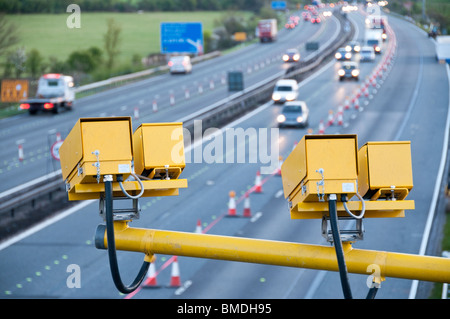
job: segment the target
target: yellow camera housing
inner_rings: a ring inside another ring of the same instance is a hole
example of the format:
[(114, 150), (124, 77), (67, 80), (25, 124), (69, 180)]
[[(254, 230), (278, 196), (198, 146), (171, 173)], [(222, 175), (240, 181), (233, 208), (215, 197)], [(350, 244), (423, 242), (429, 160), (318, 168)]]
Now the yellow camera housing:
[(281, 168), (282, 179), (285, 198), (288, 198), (294, 208), (299, 202), (312, 202), (323, 201), (325, 196), (329, 194), (347, 194), (349, 198), (356, 194), (357, 188), (356, 184), (358, 173), (357, 150), (357, 135), (305, 135), (296, 147), (286, 159)]
[(182, 123), (144, 123), (137, 128), (133, 135), (134, 163), (135, 172), (150, 179), (177, 179), (185, 167), (184, 141), (183, 134)]
[(131, 174), (132, 170), (133, 151), (132, 144), (132, 125), (130, 117), (103, 117), (98, 118), (80, 118), (74, 126), (62, 145), (59, 151), (60, 152), (62, 175), (67, 184), (68, 192), (77, 184), (99, 183), (101, 176), (122, 174), (125, 180)]
[(410, 141), (401, 141), (399, 142), (369, 142), (361, 147), (358, 154), (360, 170), (358, 180), (358, 187), (360, 195), (367, 199), (375, 200), (381, 198), (390, 199), (393, 195), (395, 199), (400, 200), (405, 199), (413, 187), (412, 166)]

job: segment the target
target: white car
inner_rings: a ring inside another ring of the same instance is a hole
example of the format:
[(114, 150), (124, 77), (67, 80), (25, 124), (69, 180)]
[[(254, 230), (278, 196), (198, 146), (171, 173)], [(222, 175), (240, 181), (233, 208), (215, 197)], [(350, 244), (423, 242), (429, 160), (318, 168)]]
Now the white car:
[(360, 55), (360, 62), (369, 61), (371, 62), (375, 60), (375, 51), (373, 47), (369, 46), (364, 46), (361, 48)]
[(296, 80), (288, 79), (283, 79), (278, 81), (277, 80), (272, 96), (272, 100), (276, 103), (281, 104), (288, 101), (292, 101), (297, 99), (298, 95), (298, 84)]
[(284, 127), (289, 126), (298, 127), (302, 127), (304, 128), (308, 126), (308, 121), (309, 109), (304, 101), (290, 101), (285, 103), (281, 112), (277, 117), (278, 127)]
[(170, 72), (171, 74), (178, 73), (183, 73), (187, 74), (192, 72), (192, 67), (191, 60), (189, 56), (183, 55), (185, 56), (175, 56), (171, 57), (168, 63), (168, 65), (170, 68)]

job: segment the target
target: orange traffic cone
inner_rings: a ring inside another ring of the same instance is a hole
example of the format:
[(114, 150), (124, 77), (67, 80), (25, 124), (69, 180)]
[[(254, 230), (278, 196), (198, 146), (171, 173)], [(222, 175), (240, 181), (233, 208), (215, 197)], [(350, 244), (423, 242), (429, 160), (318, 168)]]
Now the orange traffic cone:
[(349, 98), (347, 95), (344, 102), (344, 106), (345, 110), (351, 109), (350, 108), (350, 103)]
[(324, 134), (325, 130), (325, 127), (323, 121), (321, 120), (319, 124), (319, 129), (318, 133), (320, 134)]
[(18, 147), (18, 157), (19, 161), (23, 161), (24, 159), (24, 155), (23, 148), (22, 144), (19, 144)]
[(354, 103), (354, 108), (357, 110), (359, 110), (360, 105), (359, 104), (359, 99), (357, 98), (355, 98)]
[(340, 111), (338, 114), (338, 125), (341, 126), (343, 125), (343, 115)]
[(171, 275), (170, 287), (180, 287), (181, 285), (180, 274), (179, 267), (177, 259), (177, 256), (174, 256), (174, 260), (172, 264)]
[(276, 173), (279, 176), (281, 176), (281, 167), (283, 163), (283, 157), (281, 156), (279, 156), (279, 163)]
[(261, 176), (259, 170), (258, 170), (256, 175), (255, 182), (255, 190), (254, 188), (255, 193), (262, 193), (262, 185)]
[(202, 233), (202, 228), (200, 218), (197, 222), (196, 229), (195, 228), (195, 233), (197, 233), (202, 234), (203, 232)]
[(228, 211), (228, 217), (236, 217), (236, 206), (235, 197), (235, 193), (234, 191), (230, 191), (229, 194)]
[(149, 269), (147, 273), (147, 276), (143, 284), (143, 287), (146, 288), (158, 288), (161, 286), (158, 286), (156, 276), (155, 266), (153, 262), (151, 263), (150, 264)]
[(246, 192), (245, 195), (244, 206), (243, 217), (251, 217), (250, 201), (248, 192)]
[(328, 124), (329, 126), (333, 125), (334, 121), (334, 117), (333, 110), (329, 110), (328, 117)]

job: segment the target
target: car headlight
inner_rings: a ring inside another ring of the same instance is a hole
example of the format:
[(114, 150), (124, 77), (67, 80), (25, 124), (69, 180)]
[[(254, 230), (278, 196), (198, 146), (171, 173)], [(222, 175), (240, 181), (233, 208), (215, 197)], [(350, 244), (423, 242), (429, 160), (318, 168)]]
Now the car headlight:
[(387, 38), (387, 34), (385, 33), (382, 34), (382, 39), (386, 39)]
[(355, 77), (359, 76), (359, 72), (360, 74), (359, 70), (355, 69), (354, 71), (353, 69), (351, 73), (353, 77)]
[(382, 49), (378, 46), (376, 46), (375, 49), (375, 51), (380, 52), (381, 50)]
[(345, 48), (346, 51), (349, 52), (352, 50), (352, 49), (350, 45), (347, 45)]
[(354, 47), (354, 51), (356, 52), (360, 52), (360, 48), (361, 50), (360, 46), (355, 45), (357, 46)]
[(281, 114), (277, 116), (277, 121), (278, 123), (282, 123), (285, 122), (286, 118), (283, 114)]
[(345, 54), (345, 58), (347, 59), (351, 59), (352, 55), (352, 54), (348, 52)]
[(338, 72), (339, 77), (340, 76), (344, 76), (345, 75), (345, 71), (342, 69), (341, 68)]
[(302, 123), (304, 120), (302, 116), (298, 116), (296, 120), (298, 123)]
[(342, 57), (341, 53), (336, 53), (335, 56), (336, 59), (340, 59)]
[(287, 55), (283, 55), (283, 59), (285, 62), (289, 60), (289, 56)]
[(275, 93), (272, 95), (272, 99), (275, 100), (275, 101), (280, 100), (281, 96), (279, 95), (281, 94)]
[(291, 93), (290, 93), (286, 95), (286, 100), (290, 101), (295, 100), (295, 94)]
[(293, 57), (294, 60), (297, 61), (300, 59), (300, 55), (299, 54), (295, 54)]

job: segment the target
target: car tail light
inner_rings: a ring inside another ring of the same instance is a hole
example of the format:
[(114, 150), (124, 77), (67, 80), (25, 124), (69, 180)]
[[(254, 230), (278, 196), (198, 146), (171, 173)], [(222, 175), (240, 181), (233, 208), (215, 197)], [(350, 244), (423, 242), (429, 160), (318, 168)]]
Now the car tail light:
[(26, 103), (22, 103), (24, 104), (20, 104), (20, 109), (24, 110), (28, 110), (30, 108), (30, 104)]
[(54, 105), (53, 103), (44, 103), (44, 109), (51, 109), (55, 106)]
[(173, 66), (173, 62), (171, 61), (169, 61), (168, 64), (169, 67), (172, 67)]

